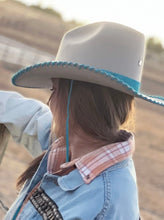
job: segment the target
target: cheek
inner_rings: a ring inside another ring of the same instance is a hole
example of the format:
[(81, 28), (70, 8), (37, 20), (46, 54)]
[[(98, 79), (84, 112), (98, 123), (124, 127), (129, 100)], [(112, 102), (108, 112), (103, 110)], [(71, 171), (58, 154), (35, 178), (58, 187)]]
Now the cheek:
[(57, 104), (55, 101), (51, 102), (50, 107), (50, 108), (53, 115), (53, 122), (52, 129), (55, 134), (57, 137), (64, 136), (65, 136), (65, 132), (66, 120), (66, 110), (65, 112), (63, 108), (60, 108), (62, 107), (58, 104), (60, 103)]
[(51, 95), (49, 99), (49, 106), (52, 113), (54, 116), (55, 107), (57, 102), (56, 97), (56, 95), (55, 90)]

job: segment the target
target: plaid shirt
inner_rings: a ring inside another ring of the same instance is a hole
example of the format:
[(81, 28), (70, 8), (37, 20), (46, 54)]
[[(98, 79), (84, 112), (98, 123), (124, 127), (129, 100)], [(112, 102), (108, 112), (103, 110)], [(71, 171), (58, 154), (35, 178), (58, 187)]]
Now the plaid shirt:
[[(133, 135), (123, 130), (123, 134), (124, 138), (127, 137), (127, 141), (119, 142), (115, 143), (104, 146), (81, 157), (67, 163), (65, 163), (66, 157), (66, 148), (64, 142), (64, 138), (62, 137), (58, 139), (52, 143), (50, 152), (48, 157), (47, 170), (50, 174), (54, 174), (62, 176), (63, 175), (68, 174), (68, 173), (76, 168), (78, 169), (85, 183), (88, 184), (97, 176), (103, 171), (109, 167), (123, 160), (124, 160), (133, 154), (135, 148), (134, 139)], [(19, 215), (22, 211), (24, 207), (33, 193), (38, 187), (40, 185), (40, 181), (28, 195), (25, 200), (22, 206), (20, 211), (17, 216), (17, 220), (19, 216)]]
[(48, 159), (47, 170), (50, 174), (63, 175), (67, 174), (74, 169), (77, 168), (81, 175), (85, 183), (89, 184), (91, 181), (103, 171), (113, 165), (119, 162), (124, 160), (133, 154), (135, 148), (134, 139), (133, 135), (126, 132), (127, 136), (127, 140), (122, 142), (119, 142), (111, 144), (104, 146), (81, 157), (67, 163), (65, 163), (66, 157), (66, 148), (64, 143), (64, 139), (62, 137), (53, 142), (51, 148)]

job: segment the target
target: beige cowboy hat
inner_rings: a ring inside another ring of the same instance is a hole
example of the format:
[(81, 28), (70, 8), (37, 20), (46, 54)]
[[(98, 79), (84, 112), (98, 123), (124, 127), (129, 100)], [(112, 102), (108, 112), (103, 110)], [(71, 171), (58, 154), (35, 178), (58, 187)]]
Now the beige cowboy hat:
[(64, 36), (61, 42), (55, 61), (41, 63), (22, 69), (13, 76), (12, 79), (13, 84), (17, 86), (32, 88), (52, 88), (52, 78), (63, 78), (88, 82), (97, 84), (115, 89), (131, 95), (159, 105), (164, 106), (164, 98), (162, 97), (147, 95), (140, 91), (142, 72), (144, 62), (145, 48), (145, 39), (143, 34), (131, 28), (120, 24), (109, 22), (99, 22), (79, 27), (68, 32)]

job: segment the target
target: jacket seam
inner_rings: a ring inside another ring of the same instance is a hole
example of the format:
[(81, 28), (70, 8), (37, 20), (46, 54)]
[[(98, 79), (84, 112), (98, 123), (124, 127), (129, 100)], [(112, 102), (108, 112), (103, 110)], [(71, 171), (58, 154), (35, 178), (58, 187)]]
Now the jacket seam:
[(108, 179), (107, 177), (108, 173), (106, 172), (103, 173), (104, 190), (104, 202), (103, 207), (100, 213), (97, 215), (96, 220), (101, 220), (101, 219), (103, 220), (105, 215), (105, 214), (109, 208), (110, 207), (111, 193), (111, 185), (110, 178)]
[(105, 215), (106, 217), (106, 212), (110, 210), (112, 206), (111, 207), (112, 201), (112, 192), (111, 183), (110, 172), (115, 170), (123, 168), (128, 166), (128, 165), (130, 158), (129, 158), (125, 160), (123, 164), (121, 163), (122, 164), (118, 164), (113, 168), (115, 169), (110, 169), (110, 168), (105, 171), (101, 174), (104, 174), (102, 175), (104, 182), (104, 204), (102, 209), (100, 213), (97, 215), (96, 220), (102, 220), (100, 219), (104, 220)]

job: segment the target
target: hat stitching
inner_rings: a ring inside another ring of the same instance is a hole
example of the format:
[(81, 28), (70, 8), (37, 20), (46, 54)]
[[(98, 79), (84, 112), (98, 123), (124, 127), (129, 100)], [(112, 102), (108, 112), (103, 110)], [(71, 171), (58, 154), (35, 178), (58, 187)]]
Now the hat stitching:
[[(113, 75), (111, 74), (118, 74), (110, 71), (106, 72), (105, 70), (100, 69), (96, 69), (93, 67), (91, 67), (87, 65), (87, 66), (83, 64), (74, 63), (70, 62), (64, 62), (64, 65), (76, 67), (78, 67), (78, 69), (89, 69), (87, 70), (92, 71), (96, 73), (100, 73), (101, 75), (105, 75), (106, 77), (110, 76), (111, 77), (111, 80), (115, 80), (117, 81), (127, 88), (134, 92), (136, 92), (136, 90), (135, 90), (131, 87), (125, 82), (119, 79)], [(28, 67), (24, 69), (22, 69), (15, 74), (12, 78), (12, 82), (15, 86), (16, 85), (15, 81), (19, 79), (22, 75), (23, 74), (26, 72), (30, 71), (32, 69), (42, 66), (42, 67), (46, 66), (50, 66), (50, 65), (54, 66), (55, 65), (59, 66), (63, 65), (63, 62), (49, 61), (51, 62), (47, 62), (36, 64), (32, 66)], [(110, 72), (110, 75), (109, 74)]]
[[(90, 71), (94, 71), (92, 72), (98, 73), (102, 75), (106, 75), (106, 77), (108, 77), (110, 76), (111, 80), (114, 80), (121, 84), (121, 85), (125, 87), (129, 90), (133, 92), (134, 94), (135, 95), (144, 99), (145, 100), (149, 101), (149, 102), (158, 104), (162, 106), (164, 106), (164, 103), (161, 102), (157, 100), (152, 100), (152, 98), (157, 98), (162, 100), (160, 101), (164, 101), (164, 98), (160, 96), (147, 95), (143, 94), (142, 94), (138, 92), (127, 84), (127, 83), (113, 75), (111, 74), (118, 74), (108, 71), (108, 75), (105, 71), (106, 70), (96, 69), (87, 65), (75, 63), (69, 62), (65, 62), (49, 61), (51, 62), (47, 62), (36, 64), (32, 66), (28, 67), (24, 69), (22, 69), (15, 74), (12, 78), (12, 82), (15, 86), (16, 85), (15, 81), (19, 79), (22, 75), (22, 74), (31, 70), (32, 69), (37, 68), (41, 66), (44, 67), (44, 66), (48, 66), (49, 68), (50, 64), (52, 66), (58, 65), (56, 66), (63, 66), (65, 65), (69, 66), (78, 67), (78, 69), (87, 69)], [(110, 72), (110, 75), (109, 74)]]

